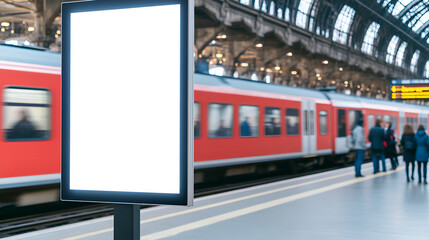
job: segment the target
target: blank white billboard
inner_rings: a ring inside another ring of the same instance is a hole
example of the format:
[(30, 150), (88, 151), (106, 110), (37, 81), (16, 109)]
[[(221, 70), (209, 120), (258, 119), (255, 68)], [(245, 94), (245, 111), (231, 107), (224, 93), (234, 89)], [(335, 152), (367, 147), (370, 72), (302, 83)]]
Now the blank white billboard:
[(76, 12), (70, 14), (70, 190), (166, 193), (178, 194), (180, 190), (180, 33), (180, 4), (99, 11)]

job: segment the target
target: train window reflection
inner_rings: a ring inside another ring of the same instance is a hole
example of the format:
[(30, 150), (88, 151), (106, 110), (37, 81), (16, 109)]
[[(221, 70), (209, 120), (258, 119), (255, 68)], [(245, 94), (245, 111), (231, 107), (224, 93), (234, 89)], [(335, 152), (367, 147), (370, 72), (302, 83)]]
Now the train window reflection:
[(233, 106), (229, 104), (225, 104), (209, 103), (209, 138), (219, 138), (232, 137), (232, 133), (233, 111)]
[(327, 135), (327, 112), (325, 111), (320, 111), (319, 114), (319, 121), (320, 125), (319, 123), (320, 133), (322, 135)]
[(196, 102), (194, 102), (194, 109), (193, 107), (194, 113), (194, 138), (199, 138), (200, 136), (200, 103)]
[(343, 109), (338, 109), (338, 137), (345, 137), (346, 135), (346, 123), (345, 110)]
[(375, 127), (374, 116), (374, 115), (368, 115), (368, 129), (371, 129), (374, 125)]
[(299, 135), (299, 118), (298, 109), (292, 108), (287, 108), (286, 111), (286, 134), (289, 135)]
[(26, 141), (33, 140), (44, 140), (49, 139), (51, 130), (50, 114), (51, 110), (51, 102), (50, 93), (48, 90), (42, 89), (18, 87), (6, 87), (3, 92), (4, 96), (3, 103), (4, 108), (3, 117), (3, 126), (5, 139), (9, 141), (26, 140)]
[(240, 137), (254, 137), (258, 136), (259, 126), (259, 109), (257, 106), (242, 105), (239, 109), (240, 132)]
[(271, 107), (266, 107), (265, 110), (265, 118), (264, 122), (265, 130), (265, 136), (276, 136), (280, 135), (281, 131), (280, 120), (280, 110), (279, 108)]
[(349, 125), (348, 125), (350, 130), (352, 131), (354, 128), (359, 119), (363, 120), (362, 116), (362, 112), (357, 110), (349, 110), (349, 122), (348, 120)]
[(395, 116), (391, 116), (391, 120), (392, 126), (393, 129), (398, 130), (397, 127), (397, 117)]

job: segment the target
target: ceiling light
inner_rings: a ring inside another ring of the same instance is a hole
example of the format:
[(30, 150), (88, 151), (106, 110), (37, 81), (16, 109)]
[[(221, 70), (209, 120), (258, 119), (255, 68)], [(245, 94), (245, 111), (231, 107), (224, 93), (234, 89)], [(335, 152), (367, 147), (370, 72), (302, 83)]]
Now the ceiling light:
[(1, 28), (1, 32), (5, 32), (5, 28)]
[(322, 80), (322, 78), (320, 77), (316, 78), (319, 80)]
[(223, 54), (221, 53), (217, 53), (216, 56), (218, 58), (222, 58), (223, 56)]
[(292, 55), (293, 57), (293, 53), (291, 52), (287, 52), (286, 55), (287, 56), (291, 57)]
[(3, 27), (9, 27), (10, 25), (10, 23), (8, 22), (2, 22), (1, 25)]
[(343, 70), (342, 66), (341, 68), (340, 66), (339, 71), (342, 72)]
[(35, 30), (35, 28), (31, 26), (29, 28), (28, 26), (28, 31), (31, 32)]
[(260, 71), (264, 71), (265, 69), (266, 68), (262, 67), (261, 66)]
[(243, 67), (248, 67), (248, 63), (243, 62), (244, 63), (239, 64)]
[(263, 46), (263, 44), (262, 43), (258, 43), (254, 46), (258, 48), (264, 47)]
[(298, 72), (294, 70), (292, 71), (291, 72), (292, 75), (297, 75)]
[(56, 34), (59, 34), (57, 35), (61, 34), (61, 30), (58, 29), (56, 32)]
[(320, 77), (321, 76), (319, 72), (318, 74), (317, 72), (316, 77)]
[(322, 60), (322, 64), (326, 64), (325, 65), (329, 63), (328, 60), (324, 60), (323, 62)]
[(11, 33), (14, 34), (16, 32), (13, 30), (11, 30)]
[(268, 68), (267, 67), (266, 72), (271, 73), (272, 71), (272, 69)]
[(279, 66), (275, 66), (274, 70), (275, 69), (277, 71), (281, 70), (281, 67)]

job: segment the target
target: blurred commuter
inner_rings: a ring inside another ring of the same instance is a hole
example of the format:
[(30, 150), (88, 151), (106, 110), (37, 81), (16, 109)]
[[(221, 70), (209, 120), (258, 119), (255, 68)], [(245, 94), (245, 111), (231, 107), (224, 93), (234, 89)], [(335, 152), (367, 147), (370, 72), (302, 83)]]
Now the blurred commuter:
[(411, 180), (414, 180), (415, 155), (416, 151), (417, 143), (414, 134), (413, 128), (409, 125), (407, 123), (404, 128), (403, 134), (401, 138), (401, 145), (403, 148), (403, 157), (404, 161), (406, 164), (406, 170), (407, 182), (410, 182), (409, 166), (410, 164), (412, 165), (411, 176)]
[(265, 124), (265, 135), (269, 136), (273, 136), (280, 135), (280, 126), (279, 119), (275, 118), (271, 118), (271, 122)]
[(370, 132), (368, 136), (368, 139), (371, 143), (372, 158), (374, 171), (374, 174), (380, 172), (379, 163), (380, 158), (382, 162), (382, 167), (384, 172), (386, 171), (386, 167), (385, 160), (384, 150), (385, 132), (381, 125), (382, 122), (380, 118), (376, 120), (376, 125), (370, 129)]
[(364, 132), (364, 128), (362, 127), (363, 123), (363, 119), (358, 119), (357, 123), (352, 132), (352, 137), (354, 145), (354, 148), (356, 152), (355, 167), (355, 176), (358, 177), (364, 177), (361, 173), (361, 166), (363, 162), (366, 145)]
[(241, 136), (245, 137), (248, 136), (252, 136), (252, 135), (249, 123), (248, 120), (250, 119), (247, 117), (246, 116), (244, 120), (241, 124), (241, 126), (240, 130)]
[(386, 158), (389, 158), (391, 163), (392, 168), (394, 171), (397, 167), (398, 163), (397, 156), (396, 143), (396, 139), (394, 129), (391, 128), (392, 124), (389, 122), (387, 122), (386, 125), (387, 128), (385, 133), (385, 137), (386, 145), (385, 152)]
[(219, 137), (228, 137), (229, 135), (229, 131), (225, 126), (225, 120), (221, 120), (220, 123), (218, 130), (216, 130), (216, 136)]
[(429, 154), (428, 150), (429, 144), (429, 138), (425, 131), (424, 125), (420, 125), (417, 132), (415, 136), (416, 144), (417, 142), (416, 155), (416, 159), (418, 166), (417, 170), (418, 172), (418, 182), (422, 184), (422, 177), (425, 185), (426, 183), (427, 185), (427, 166)]
[(196, 118), (194, 118), (194, 136), (195, 138), (199, 138), (200, 136), (200, 121)]
[(20, 139), (23, 138), (33, 138), (37, 137), (37, 134), (36, 129), (34, 125), (29, 119), (30, 118), (28, 113), (27, 110), (22, 110), (18, 113), (20, 113), (20, 119), (14, 126), (12, 130), (11, 137), (12, 138)]

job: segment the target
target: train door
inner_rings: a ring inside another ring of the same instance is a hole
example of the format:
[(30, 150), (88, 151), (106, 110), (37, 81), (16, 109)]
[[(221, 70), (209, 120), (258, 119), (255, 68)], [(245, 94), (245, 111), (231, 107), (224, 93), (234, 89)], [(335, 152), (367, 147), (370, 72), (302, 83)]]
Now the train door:
[(302, 131), (302, 150), (305, 155), (312, 155), (316, 153), (316, 131), (315, 110), (316, 106), (314, 101), (303, 100), (302, 105), (302, 114), (303, 118)]

